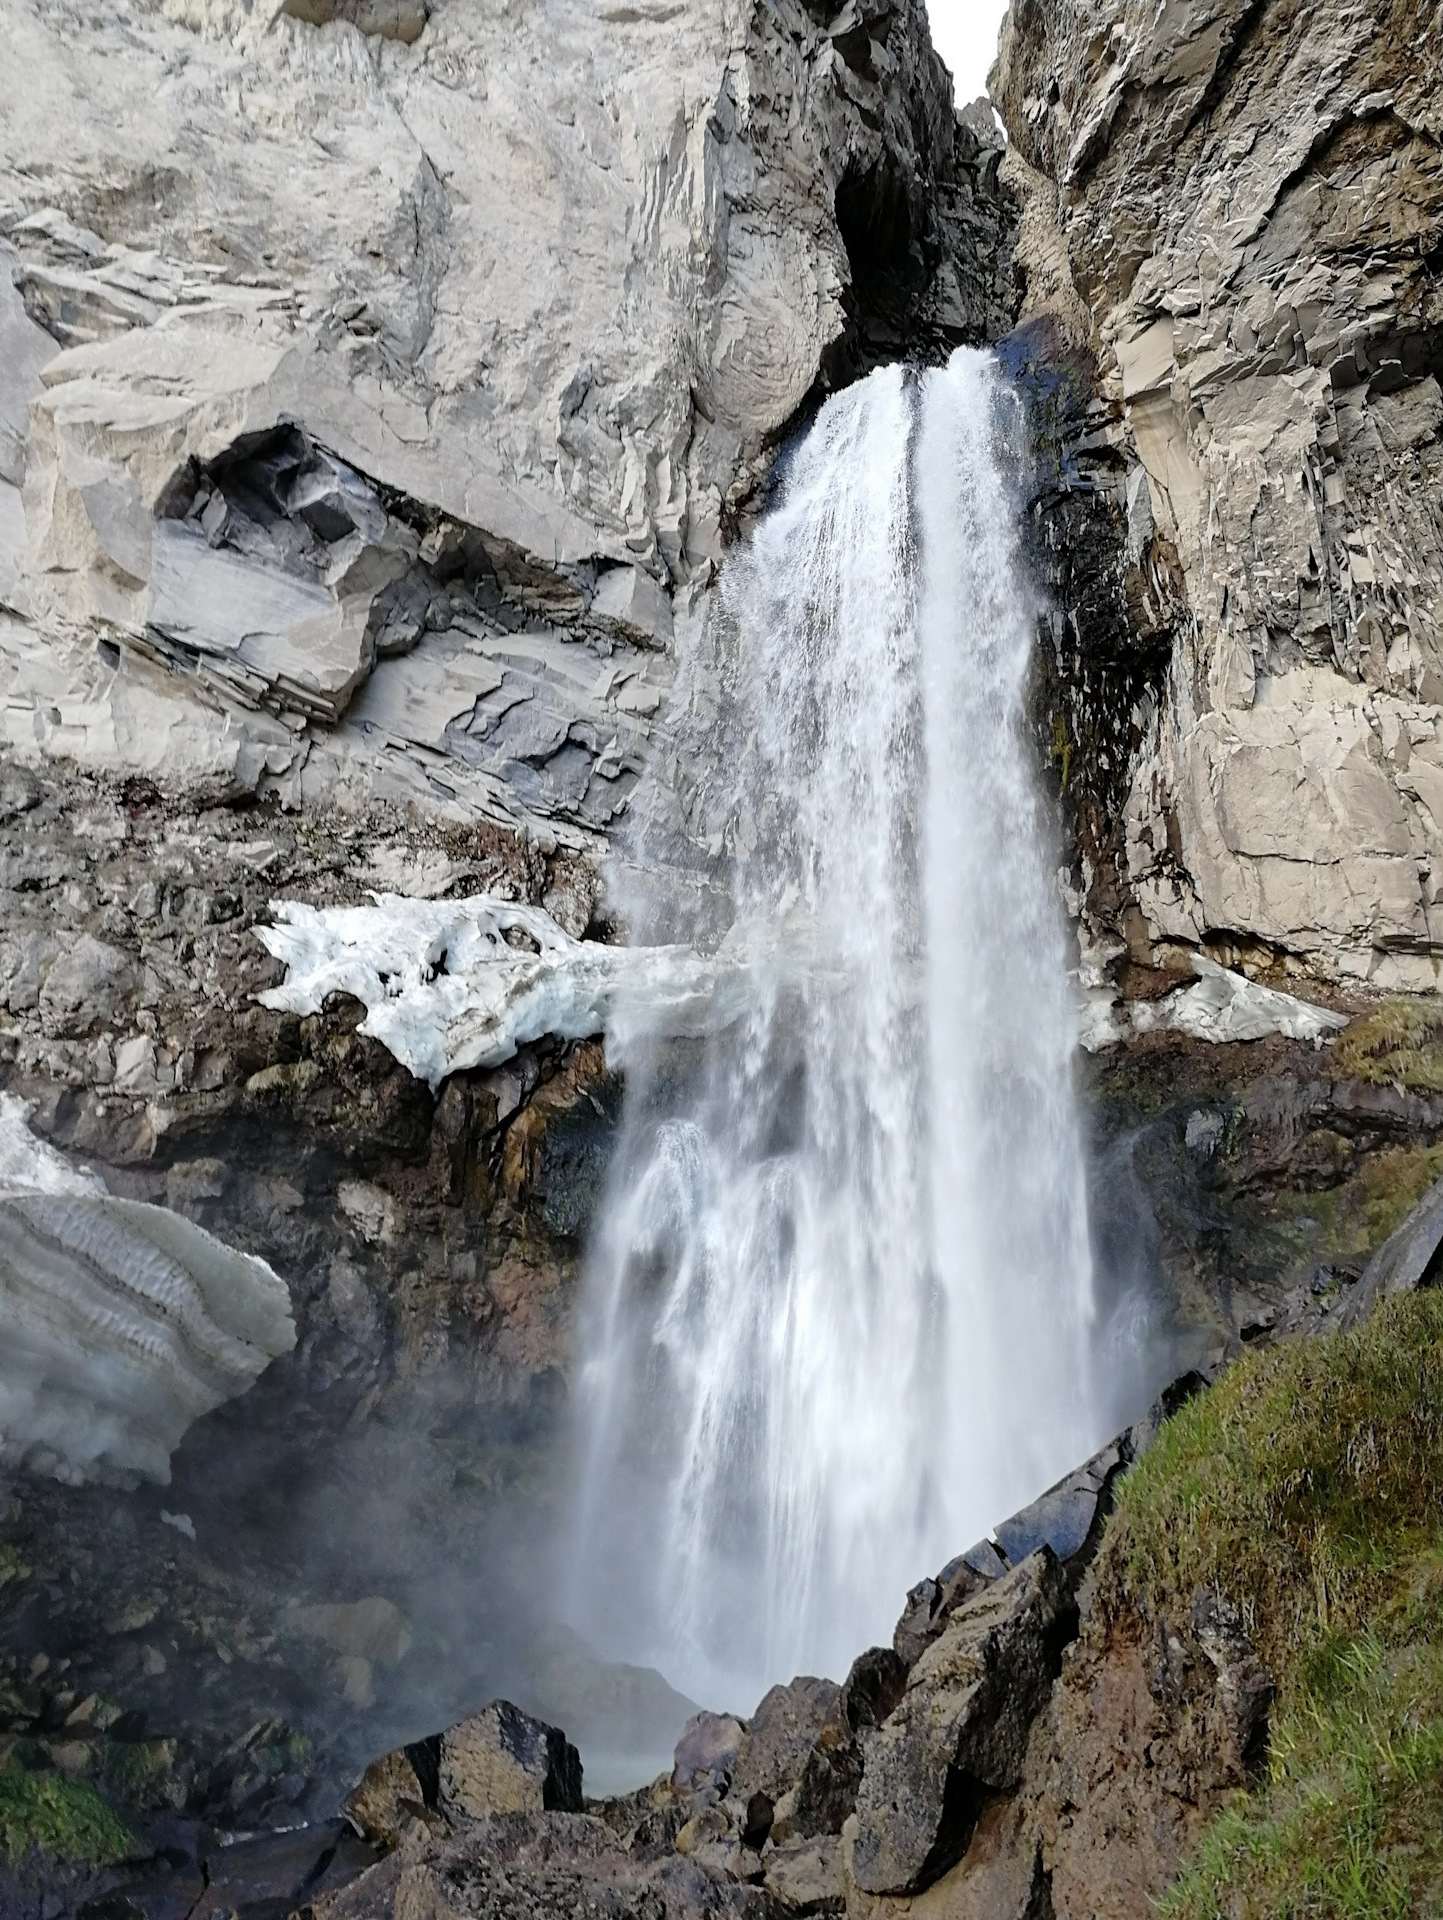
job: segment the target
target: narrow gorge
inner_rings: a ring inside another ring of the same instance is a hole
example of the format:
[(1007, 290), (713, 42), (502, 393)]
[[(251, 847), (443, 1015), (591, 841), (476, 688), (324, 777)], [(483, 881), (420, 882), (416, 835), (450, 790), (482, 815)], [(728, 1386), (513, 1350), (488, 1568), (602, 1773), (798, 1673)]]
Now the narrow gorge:
[(1320, 12), (1281, 0), (1011, 0), (985, 100), (957, 106), (921, 0), (118, 0), (0, 0), (9, 64), (0, 140), (0, 1920), (505, 1920), (556, 1915), (1058, 1920), (1428, 1914), (1443, 1888), (1443, 1451), (1443, 921), (1443, 16), (1421, 0)]

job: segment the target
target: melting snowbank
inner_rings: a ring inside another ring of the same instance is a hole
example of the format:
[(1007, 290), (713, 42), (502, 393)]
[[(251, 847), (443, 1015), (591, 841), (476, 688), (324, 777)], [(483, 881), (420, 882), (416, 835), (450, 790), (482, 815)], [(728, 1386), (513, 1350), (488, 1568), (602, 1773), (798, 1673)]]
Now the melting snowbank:
[(319, 1011), (329, 993), (347, 993), (369, 1008), (360, 1031), (381, 1041), (410, 1072), (435, 1087), (452, 1071), (499, 1066), (527, 1042), (549, 1035), (575, 1040), (604, 1033), (623, 1045), (636, 1030), (676, 1037), (701, 1034), (727, 1018), (741, 964), (738, 956), (707, 957), (687, 946), (615, 947), (570, 937), (544, 910), (485, 895), (441, 902), (377, 893), (370, 907), (321, 909), (282, 900), (271, 905), (279, 924), (255, 929), (258, 939), (288, 967), (284, 983), (257, 996), (269, 1008), (308, 1015)]
[(1155, 1001), (1119, 1006), (1113, 989), (1085, 991), (1080, 1036), (1082, 1045), (1092, 1052), (1117, 1043), (1133, 1034), (1169, 1029), (1209, 1043), (1256, 1041), (1274, 1034), (1320, 1046), (1348, 1024), (1348, 1017), (1255, 982), (1197, 953), (1191, 960), (1196, 982)]
[(26, 1465), (73, 1484), (92, 1479), (129, 1486), (142, 1478), (168, 1483), (170, 1454), (194, 1419), (249, 1387), (271, 1360), (294, 1347), (295, 1337), (288, 1289), (265, 1261), (232, 1250), (200, 1227), (168, 1209), (111, 1196), (94, 1173), (79, 1169), (28, 1131), (26, 1105), (0, 1094), (0, 1465)]
[[(623, 1053), (634, 1036), (685, 1037), (718, 1032), (744, 1013), (749, 952), (728, 940), (713, 957), (686, 946), (618, 947), (572, 938), (543, 909), (485, 895), (441, 901), (377, 892), (372, 906), (322, 909), (286, 900), (271, 903), (278, 925), (256, 927), (257, 938), (288, 968), (284, 983), (257, 996), (269, 1009), (316, 1014), (332, 992), (353, 996), (369, 1009), (360, 1031), (381, 1041), (402, 1065), (435, 1088), (451, 1072), (502, 1065), (525, 1043), (547, 1036), (576, 1040), (604, 1034)], [(1253, 981), (1199, 954), (1192, 957), (1195, 982), (1157, 1001), (1121, 1006), (1111, 986), (1084, 987), (1079, 1012), (1078, 1040), (1091, 1052), (1144, 1032), (1168, 1028), (1211, 1043), (1258, 1040), (1273, 1033), (1322, 1045), (1348, 1018)], [(819, 976), (838, 972), (838, 957), (823, 958), (808, 927), (794, 914), (776, 931), (774, 956), (783, 967)]]

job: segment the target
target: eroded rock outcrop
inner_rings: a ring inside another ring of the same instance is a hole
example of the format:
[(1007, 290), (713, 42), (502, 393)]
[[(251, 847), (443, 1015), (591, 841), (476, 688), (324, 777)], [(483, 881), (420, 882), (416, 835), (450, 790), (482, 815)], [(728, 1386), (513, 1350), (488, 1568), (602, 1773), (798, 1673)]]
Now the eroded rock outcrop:
[(406, 1746), (373, 1762), (344, 1804), (345, 1813), (362, 1832), (380, 1845), (394, 1847), (406, 1840), (449, 1831), (454, 1825), (506, 1814), (582, 1811), (582, 1770), (579, 1756), (562, 1731), (526, 1714), (507, 1701), (497, 1701), (442, 1733)]
[[(8, 766), (0, 783), (0, 1076), (31, 1107), (30, 1132), (70, 1165), (95, 1169), (118, 1211), (169, 1211), (286, 1278), (297, 1341), (248, 1391), (195, 1422), (173, 1455), (171, 1486), (116, 1496), (0, 1468), (0, 1736), (43, 1758), (53, 1749), (145, 1819), (189, 1804), (233, 1831), (327, 1816), (366, 1760), (413, 1727), (441, 1726), (502, 1689), (580, 1729), (579, 1695), (598, 1678), (532, 1641), (545, 1623), (534, 1609), (508, 1629), (506, 1584), (525, 1539), (524, 1517), (562, 1401), (581, 1240), (605, 1172), (620, 1090), (596, 1043), (529, 1042), (495, 1072), (454, 1074), (437, 1096), (356, 1029), (361, 1007), (336, 1001), (308, 1018), (263, 1009), (253, 997), (281, 975), (251, 932), (276, 890), (325, 906), (358, 902), (374, 884), (444, 894), (476, 887), (585, 925), (593, 883), (575, 862), (498, 832), (434, 828), (377, 809), (366, 828), (260, 808), (187, 811), (139, 779), (124, 787)], [(650, 1674), (649, 1679), (667, 1742), (689, 1709)], [(89, 1690), (113, 1703), (80, 1733), (66, 1724)]]
[(1071, 617), (1055, 636), (1060, 673), (1073, 687), (1070, 753), (1095, 812), (1084, 875), (1096, 920), (1136, 960), (1206, 940), (1257, 957), (1282, 950), (1310, 968), (1411, 988), (1433, 985), (1443, 830), (1440, 646), (1443, 280), (1437, 20), (1410, 0), (1380, 7), (1260, 8), (1239, 1), (1156, 10), (1119, 0), (1101, 11), (1064, 0), (1018, 0), (1008, 18), (993, 84), (1016, 148), (1007, 165), (1028, 200), (1021, 247), (1029, 278), (1028, 307), (1077, 343), (1084, 395), (1096, 355), (1096, 396), (1073, 407), (1050, 538), (1079, 555), (1055, 570)]
[(23, 87), (0, 137), (0, 642), (12, 747), (225, 791), (279, 790), (290, 804), (400, 796), (435, 813), (537, 822), (573, 845), (598, 844), (637, 780), (674, 667), (674, 639), (695, 630), (729, 528), (808, 398), (883, 356), (997, 335), (1010, 312), (1009, 215), (989, 116), (958, 120), (917, 0), (847, 7), (824, 20), (804, 5), (584, 8), (514, 18), (464, 4), (131, 3), (99, 23), (69, 9), (12, 0), (6, 31)]
[(1054, 1554), (1045, 1547), (957, 1608), (911, 1670), (902, 1700), (868, 1746), (857, 1810), (858, 1829), (852, 1848), (852, 1873), (863, 1892), (904, 1894), (927, 1885), (964, 1852), (987, 1795), (1014, 1790), (1020, 1784), (1031, 1726), (1054, 1680), (1063, 1648), (1075, 1630), (1067, 1581)]

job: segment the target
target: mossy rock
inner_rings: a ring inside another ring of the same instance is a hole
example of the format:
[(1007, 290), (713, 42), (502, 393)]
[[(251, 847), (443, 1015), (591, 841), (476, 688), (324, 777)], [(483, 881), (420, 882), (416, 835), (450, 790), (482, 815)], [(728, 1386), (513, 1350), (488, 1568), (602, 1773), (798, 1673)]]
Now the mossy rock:
[(179, 1809), (184, 1805), (194, 1768), (178, 1764), (182, 1758), (180, 1743), (172, 1738), (141, 1741), (105, 1741), (97, 1754), (96, 1778), (117, 1798), (142, 1810)]
[(139, 1843), (127, 1825), (87, 1781), (72, 1779), (57, 1771), (34, 1771), (12, 1756), (0, 1769), (0, 1856), (12, 1864), (36, 1853), (68, 1865), (95, 1867), (117, 1863), (136, 1853)]
[(1279, 1266), (1286, 1270), (1290, 1264), (1313, 1265), (1321, 1261), (1364, 1262), (1381, 1247), (1443, 1175), (1443, 1146), (1390, 1148), (1369, 1156), (1351, 1178), (1328, 1190), (1287, 1192), (1278, 1198), (1272, 1224), (1279, 1237)]

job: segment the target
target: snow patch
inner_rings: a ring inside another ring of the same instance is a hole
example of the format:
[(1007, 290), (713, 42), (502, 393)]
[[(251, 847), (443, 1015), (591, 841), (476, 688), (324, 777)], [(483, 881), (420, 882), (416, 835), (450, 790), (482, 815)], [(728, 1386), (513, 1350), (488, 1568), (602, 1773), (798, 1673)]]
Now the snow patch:
[(1276, 1034), (1322, 1046), (1350, 1022), (1348, 1017), (1255, 982), (1197, 953), (1190, 957), (1196, 982), (1155, 1001), (1119, 1006), (1113, 994), (1103, 997), (1095, 987), (1085, 992), (1080, 1025), (1081, 1045), (1095, 1052), (1134, 1034), (1170, 1029), (1208, 1043), (1251, 1042)]
[(321, 909), (285, 900), (271, 903), (277, 925), (256, 927), (257, 938), (287, 967), (285, 982), (256, 996), (264, 1006), (305, 1016), (318, 1012), (331, 993), (349, 994), (369, 1009), (359, 1031), (379, 1040), (407, 1070), (435, 1088), (451, 1072), (502, 1065), (524, 1044), (547, 1035), (573, 1040), (604, 1034), (623, 1047), (635, 1034), (699, 1035), (727, 1017), (740, 967), (738, 956), (711, 958), (685, 946), (623, 948), (574, 939), (543, 909), (485, 895), (439, 902), (380, 892), (369, 907)]
[(262, 1259), (238, 1253), (170, 1209), (111, 1196), (95, 1173), (77, 1167), (29, 1131), (26, 1103), (0, 1095), (0, 1467), (25, 1466), (75, 1485), (91, 1479), (128, 1487), (143, 1478), (168, 1483), (170, 1454), (194, 1420), (250, 1385), (273, 1358), (293, 1348), (295, 1332), (287, 1286)]

